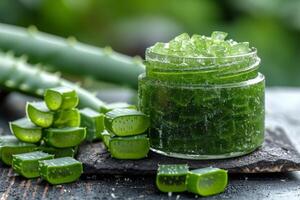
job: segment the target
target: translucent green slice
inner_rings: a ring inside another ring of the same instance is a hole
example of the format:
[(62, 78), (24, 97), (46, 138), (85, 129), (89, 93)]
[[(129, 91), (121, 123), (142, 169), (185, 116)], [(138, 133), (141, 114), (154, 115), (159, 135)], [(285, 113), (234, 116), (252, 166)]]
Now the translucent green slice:
[(65, 110), (57, 111), (54, 116), (54, 121), (52, 126), (57, 128), (66, 127), (79, 127), (80, 125), (80, 115), (79, 110), (74, 108), (75, 109)]
[(11, 122), (10, 123), (10, 128), (12, 133), (20, 140), (24, 142), (32, 143), (36, 143), (40, 141), (42, 137), (42, 128), (36, 126), (30, 121), (26, 118), (24, 118)]
[(87, 129), (86, 140), (89, 141), (93, 141), (101, 138), (101, 132), (104, 131), (104, 115), (89, 108), (85, 108), (80, 110), (81, 119), (81, 123), (80, 126), (82, 127), (86, 127)]
[(109, 151), (109, 142), (111, 137), (112, 137), (110, 133), (106, 130), (105, 129), (102, 133), (101, 131), (101, 138), (103, 142), (106, 147), (106, 149), (107, 147)]
[(44, 152), (51, 154), (53, 154), (55, 158), (68, 157), (74, 157), (76, 153), (76, 149), (73, 147), (63, 148), (59, 148), (51, 147), (44, 145), (42, 145), (37, 148), (37, 149)]
[(115, 109), (105, 114), (105, 126), (107, 130), (118, 136), (129, 136), (141, 134), (147, 130), (150, 124), (150, 122), (148, 116), (141, 112), (136, 110), (130, 109)]
[(15, 171), (19, 174), (27, 178), (35, 178), (40, 176), (38, 169), (39, 164), (38, 161), (45, 160), (53, 159), (54, 157), (54, 155), (53, 155), (39, 151), (35, 151), (35, 152), (26, 153), (13, 155), (12, 166)]
[(27, 117), (36, 125), (40, 127), (46, 128), (51, 126), (53, 122), (54, 118), (54, 113), (48, 109), (45, 103), (46, 102), (29, 102), (31, 103), (27, 103), (26, 110)]
[(47, 181), (51, 184), (60, 184), (73, 182), (77, 180), (81, 175), (83, 171), (83, 168), (82, 163), (70, 157), (66, 157), (62, 158), (58, 158), (56, 159), (39, 161), (39, 172), (42, 178)]
[(49, 109), (54, 111), (59, 110), (70, 109), (74, 108), (78, 105), (79, 101), (78, 95), (77, 94), (75, 90), (70, 88), (64, 87), (56, 87), (58, 88), (53, 88), (46, 90), (44, 97), (46, 104)]
[(25, 143), (20, 141), (16, 138), (13, 136), (16, 139), (14, 139), (11, 137), (2, 138), (3, 136), (1, 137), (0, 142), (1, 140), (0, 149), (0, 158), (3, 163), (7, 165), (11, 165), (12, 163), (12, 155), (17, 154), (30, 152), (35, 151), (36, 147), (36, 145), (35, 144)]
[(111, 137), (109, 141), (109, 149), (112, 157), (118, 159), (139, 159), (147, 157), (149, 150), (150, 147), (149, 140), (146, 136), (147, 135), (140, 135), (136, 136), (118, 137)]
[(185, 164), (175, 164), (171, 165), (159, 165), (159, 166), (156, 178), (156, 184), (158, 189), (163, 192), (181, 192), (186, 191), (186, 183), (185, 185), (186, 180), (186, 176), (188, 172), (188, 166)]
[(117, 102), (115, 103), (107, 104), (106, 107), (107, 108), (107, 112), (112, 110), (120, 108), (122, 109), (126, 108), (124, 109), (136, 109), (136, 107), (137, 106), (133, 105), (123, 102)]
[(202, 196), (208, 196), (220, 193), (224, 191), (226, 187), (228, 182), (228, 178), (227, 171), (222, 169), (209, 167), (210, 168), (205, 168), (193, 170), (189, 172), (188, 172), (186, 181), (187, 189), (190, 192), (201, 195)]
[(86, 128), (80, 127), (66, 127), (64, 128), (52, 128), (46, 129), (43, 131), (45, 143), (49, 146), (57, 148), (64, 148), (77, 146), (85, 139), (86, 135)]

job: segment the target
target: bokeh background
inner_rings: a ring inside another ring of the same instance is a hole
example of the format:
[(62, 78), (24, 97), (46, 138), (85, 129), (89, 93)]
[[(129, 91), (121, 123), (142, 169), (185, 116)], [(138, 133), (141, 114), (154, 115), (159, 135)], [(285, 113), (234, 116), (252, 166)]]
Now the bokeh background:
[(159, 41), (166, 41), (183, 32), (209, 35), (212, 31), (217, 30), (229, 32), (229, 36), (239, 41), (248, 41), (257, 48), (262, 61), (261, 71), (267, 76), (267, 86), (300, 86), (300, 0), (221, 0), (186, 0), (182, 1), (174, 0), (50, 0), (0, 0), (0, 22), (23, 26), (35, 25), (39, 30), (66, 37), (74, 36), (80, 41), (99, 46), (110, 46), (117, 51), (130, 55), (139, 55), (143, 58), (145, 48)]

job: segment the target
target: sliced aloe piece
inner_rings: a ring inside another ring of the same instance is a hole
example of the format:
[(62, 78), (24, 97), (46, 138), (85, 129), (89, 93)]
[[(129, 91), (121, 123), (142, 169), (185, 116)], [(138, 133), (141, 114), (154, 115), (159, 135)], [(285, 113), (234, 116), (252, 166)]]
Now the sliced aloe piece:
[(44, 101), (45, 99), (46, 104), (49, 109), (54, 111), (59, 110), (70, 109), (74, 108), (78, 105), (79, 101), (78, 95), (77, 94), (75, 90), (70, 88), (64, 87), (57, 87), (55, 88), (47, 89), (44, 96)]
[(54, 157), (54, 155), (53, 155), (39, 151), (35, 151), (35, 152), (26, 153), (13, 155), (12, 166), (15, 171), (19, 174), (27, 178), (35, 178), (40, 176), (38, 169), (39, 164), (38, 161), (45, 160), (53, 159)]
[(83, 171), (83, 168), (82, 163), (70, 157), (65, 157), (63, 158), (58, 158), (56, 159), (39, 161), (39, 172), (42, 178), (52, 184), (60, 184), (73, 182), (77, 180), (81, 175)]
[(54, 118), (54, 113), (48, 109), (45, 103), (46, 102), (29, 102), (31, 103), (27, 103), (26, 110), (27, 117), (36, 125), (40, 127), (46, 128), (51, 126), (53, 122)]
[(148, 116), (139, 111), (131, 109), (115, 109), (105, 114), (105, 126), (107, 130), (118, 136), (128, 136), (141, 134), (147, 130), (150, 124)]
[(190, 192), (201, 195), (202, 196), (208, 196), (220, 193), (224, 191), (227, 185), (228, 181), (227, 171), (222, 169), (209, 167), (207, 168), (198, 169), (188, 172), (186, 181), (187, 189)]
[(101, 138), (104, 144), (109, 151), (109, 143), (111, 136), (111, 135), (108, 131), (104, 130), (105, 131), (101, 132)]
[(76, 152), (76, 151), (75, 147), (61, 148), (57, 148), (51, 147), (44, 145), (42, 145), (37, 148), (37, 149), (44, 152), (51, 154), (53, 154), (55, 158), (68, 157), (74, 157)]
[(42, 137), (42, 128), (35, 126), (31, 121), (26, 118), (24, 118), (11, 122), (10, 123), (10, 128), (12, 133), (20, 140), (24, 142), (32, 143), (36, 143), (40, 141)]
[(176, 164), (172, 165), (159, 165), (159, 166), (156, 178), (156, 184), (159, 190), (163, 192), (181, 192), (186, 191), (186, 184), (185, 184), (188, 171), (188, 165), (184, 164)]
[(11, 165), (12, 163), (12, 155), (17, 154), (30, 152), (35, 151), (36, 147), (36, 145), (35, 144), (25, 143), (20, 141), (16, 138), (14, 139), (10, 138), (8, 139), (4, 139), (7, 141), (2, 140), (0, 148), (0, 157), (3, 163), (4, 163), (7, 165)]
[(116, 158), (117, 159), (139, 159), (147, 157), (147, 155), (149, 151), (150, 146), (149, 143), (149, 139), (145, 136), (147, 135), (138, 135), (138, 136), (118, 137), (111, 137), (109, 141), (109, 149), (112, 157)]
[(101, 137), (101, 132), (104, 131), (104, 115), (93, 110), (89, 108), (85, 108), (80, 110), (81, 119), (81, 123), (80, 126), (82, 127), (86, 127), (87, 129), (86, 141), (93, 141), (96, 139), (100, 139)]
[(65, 128), (52, 128), (46, 129), (43, 131), (44, 135), (44, 140), (47, 145), (50, 146), (58, 148), (64, 148), (77, 146), (85, 139), (86, 135), (86, 128), (80, 127), (67, 127)]
[(115, 103), (107, 104), (106, 109), (107, 107), (107, 112), (108, 112), (115, 109), (136, 109), (136, 107), (137, 106), (133, 105), (123, 102), (117, 102)]
[(57, 128), (66, 127), (79, 127), (80, 125), (80, 114), (78, 109), (72, 109), (68, 110), (65, 110), (57, 111), (54, 116), (54, 121), (52, 126)]

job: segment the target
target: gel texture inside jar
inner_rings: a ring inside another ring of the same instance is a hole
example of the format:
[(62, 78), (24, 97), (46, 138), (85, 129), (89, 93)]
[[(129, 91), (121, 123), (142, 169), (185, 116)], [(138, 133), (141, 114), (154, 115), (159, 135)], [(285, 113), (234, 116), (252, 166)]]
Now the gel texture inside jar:
[(211, 37), (196, 35), (181, 34), (168, 43), (157, 43), (146, 50), (146, 72), (139, 77), (139, 109), (149, 115), (151, 120), (151, 127), (149, 131), (149, 136), (152, 150), (158, 153), (174, 157), (194, 159), (216, 159), (234, 157), (250, 153), (262, 145), (264, 138), (264, 95), (265, 85), (264, 76), (258, 72), (260, 60), (255, 49), (249, 47), (249, 43), (245, 42), (239, 43), (232, 40), (225, 40), (227, 34), (222, 32), (213, 32)]

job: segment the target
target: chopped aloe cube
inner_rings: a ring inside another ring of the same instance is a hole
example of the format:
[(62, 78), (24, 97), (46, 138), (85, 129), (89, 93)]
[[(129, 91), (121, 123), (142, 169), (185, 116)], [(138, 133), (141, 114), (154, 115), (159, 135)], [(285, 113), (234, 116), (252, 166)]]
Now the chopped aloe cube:
[(70, 157), (63, 157), (65, 158), (60, 158), (49, 160), (45, 160), (39, 161), (39, 172), (42, 178), (51, 184), (55, 185), (56, 184), (60, 184), (73, 182), (77, 180), (81, 175), (83, 171), (83, 168), (82, 163)]
[(187, 190), (190, 192), (201, 195), (202, 196), (207, 196), (216, 194), (220, 193), (224, 191), (227, 185), (228, 181), (227, 171), (222, 169), (209, 167), (205, 168), (193, 170), (188, 172), (186, 180)]
[(149, 140), (146, 136), (147, 135), (138, 135), (138, 136), (118, 137), (111, 137), (109, 141), (109, 149), (112, 157), (118, 159), (139, 159), (147, 157), (148, 152), (150, 147)]
[(27, 103), (26, 110), (27, 117), (36, 125), (40, 127), (46, 128), (51, 126), (53, 122), (54, 118), (54, 113), (48, 109), (45, 103), (46, 102), (30, 102), (32, 103)]
[(2, 139), (3, 135), (0, 140), (1, 141), (2, 141), (0, 145), (0, 158), (4, 164), (5, 163), (7, 165), (11, 165), (12, 163), (12, 155), (15, 154), (25, 153), (35, 151), (36, 147), (36, 145), (19, 141), (17, 138), (14, 139), (11, 137), (4, 136), (7, 138), (3, 138)]
[(186, 191), (186, 183), (185, 185), (186, 180), (186, 176), (188, 172), (188, 165), (184, 164), (175, 164), (171, 165), (159, 165), (159, 166), (156, 178), (156, 184), (159, 190), (163, 192), (181, 192)]
[(54, 127), (58, 128), (65, 127), (79, 127), (80, 125), (80, 114), (78, 110), (79, 109), (71, 109), (69, 110), (61, 110), (56, 112), (54, 116), (53, 128)]
[(54, 157), (54, 155), (53, 155), (39, 151), (35, 151), (35, 152), (26, 153), (13, 155), (12, 166), (15, 171), (19, 174), (27, 178), (35, 178), (40, 176), (38, 169), (39, 164), (38, 161), (45, 160), (53, 159)]
[(32, 143), (36, 143), (40, 141), (42, 137), (42, 128), (36, 126), (30, 121), (26, 118), (24, 118), (11, 122), (10, 123), (10, 128), (12, 133), (20, 140), (24, 142)]
[(139, 111), (130, 109), (115, 109), (105, 114), (105, 126), (107, 130), (118, 136), (127, 136), (136, 135), (140, 134), (144, 132), (148, 129), (150, 122), (148, 116)]
[(111, 137), (112, 137), (110, 133), (106, 130), (105, 129), (102, 133), (101, 131), (101, 138), (103, 142), (107, 149), (108, 148), (109, 150), (109, 142)]
[(104, 115), (93, 110), (89, 108), (85, 108), (80, 110), (81, 120), (81, 122), (80, 126), (82, 127), (86, 127), (87, 129), (86, 140), (89, 141), (93, 141), (96, 139), (100, 139), (101, 135), (101, 133), (104, 129)]
[(70, 88), (64, 87), (59, 87), (55, 88), (47, 89), (45, 93), (44, 97), (46, 104), (50, 110), (56, 111), (57, 110), (71, 109), (76, 107), (78, 105), (79, 101), (78, 95), (77, 94), (75, 90)]
[(86, 128), (80, 127), (66, 127), (64, 128), (53, 128), (45, 129), (44, 132), (44, 140), (47, 145), (50, 146), (58, 148), (62, 148), (73, 147), (78, 145), (85, 139), (86, 135)]
[(74, 157), (76, 152), (76, 149), (73, 147), (63, 148), (59, 148), (51, 147), (44, 145), (42, 145), (37, 148), (37, 149), (44, 152), (51, 154), (53, 154), (55, 158), (68, 157)]
[(136, 107), (137, 106), (133, 105), (123, 102), (118, 102), (114, 103), (111, 103), (106, 105), (107, 111), (109, 111), (120, 108), (125, 109), (123, 108), (132, 109), (136, 109)]
[(219, 31), (214, 31), (213, 33), (212, 31), (211, 38), (213, 40), (218, 40), (222, 41), (225, 40), (226, 36), (227, 38), (228, 33)]

